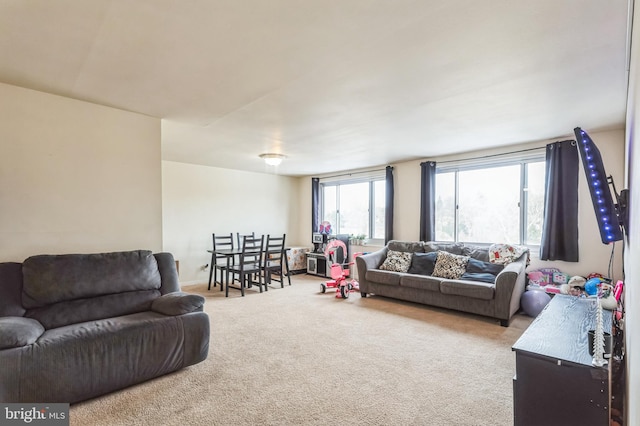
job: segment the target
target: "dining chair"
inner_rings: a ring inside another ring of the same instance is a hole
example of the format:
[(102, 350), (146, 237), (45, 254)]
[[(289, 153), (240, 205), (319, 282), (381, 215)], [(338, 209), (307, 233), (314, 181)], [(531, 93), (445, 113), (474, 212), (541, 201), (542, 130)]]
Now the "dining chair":
[(255, 238), (255, 232), (252, 232), (248, 234), (242, 234), (238, 232), (236, 233), (237, 239), (237, 247), (242, 247), (243, 238), (246, 236), (248, 237)]
[[(245, 288), (250, 287), (254, 284), (258, 285), (260, 293), (262, 293), (261, 261), (263, 254), (263, 248), (264, 236), (256, 237), (244, 236), (242, 242), (242, 248), (239, 257), (239, 262), (230, 266), (229, 271), (234, 277), (237, 275), (240, 287), (239, 288), (243, 297), (245, 294)], [(228, 293), (231, 286), (229, 285), (235, 281), (235, 278), (227, 282), (225, 296), (228, 297)]]
[(234, 242), (233, 233), (222, 235), (212, 233), (213, 247), (211, 261), (210, 273), (208, 285), (208, 290), (211, 290), (212, 277), (214, 286), (215, 287), (217, 283), (217, 272), (220, 271), (220, 290), (223, 291), (223, 277), (225, 273), (227, 278), (226, 283), (228, 286), (228, 271), (229, 259), (233, 263), (233, 258), (230, 259), (229, 256), (216, 254), (216, 250), (223, 249), (234, 249)]
[[(274, 237), (267, 235), (263, 259), (262, 271), (264, 278), (265, 287), (268, 291), (268, 286), (271, 282), (273, 280), (281, 283), (281, 288), (284, 288), (284, 276), (286, 275), (289, 285), (291, 285), (290, 277), (288, 269), (285, 247), (286, 234), (281, 235), (283, 236)], [(279, 275), (279, 279), (274, 278), (274, 274)]]

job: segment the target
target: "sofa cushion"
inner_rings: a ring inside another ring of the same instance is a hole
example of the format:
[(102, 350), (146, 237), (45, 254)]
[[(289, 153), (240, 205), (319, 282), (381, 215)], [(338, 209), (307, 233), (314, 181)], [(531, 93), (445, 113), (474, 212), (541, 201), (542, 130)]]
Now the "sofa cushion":
[[(141, 382), (176, 370), (204, 359), (207, 353), (210, 333), (208, 316), (204, 313), (194, 313), (181, 316), (167, 316), (150, 311), (131, 315), (71, 325), (46, 331), (34, 345), (7, 351), (5, 359), (17, 357), (20, 368), (19, 385), (13, 385), (21, 399), (31, 401), (78, 402)], [(0, 373), (0, 378), (4, 379), (8, 375)]]
[(22, 264), (14, 262), (4, 262), (0, 264), (0, 302), (0, 316), (23, 316), (25, 312), (21, 299), (22, 285), (23, 280), (22, 275)]
[(456, 280), (445, 280), (441, 281), (440, 288), (441, 293), (446, 294), (455, 295), (478, 299), (489, 300), (494, 299), (495, 289), (494, 285), (486, 283)]
[(392, 240), (388, 242), (387, 246), (389, 250), (404, 252), (409, 252), (413, 253), (418, 252), (424, 252), (423, 246), (423, 242), (406, 241), (402, 241)]
[(465, 273), (461, 277), (462, 280), (480, 281), (490, 283), (494, 283), (497, 275), (504, 269), (503, 265), (480, 261), (472, 258), (470, 258), (467, 264)]
[(196, 294), (190, 294), (183, 292), (175, 292), (173, 293), (166, 294), (154, 300), (151, 307), (153, 311), (171, 316), (181, 315), (189, 313), (203, 310), (203, 306), (205, 301), (204, 297)]
[(423, 245), (424, 252), (436, 252), (442, 250), (453, 254), (460, 255), (464, 255), (464, 245), (461, 243), (445, 243), (425, 242)]
[(98, 297), (88, 298), (62, 302), (38, 308), (28, 310), (25, 316), (38, 320), (47, 330), (72, 324), (142, 312), (150, 310), (153, 301), (162, 295), (158, 290), (145, 290), (105, 295)]
[(484, 247), (472, 245), (465, 245), (464, 249), (462, 254), (470, 257), (470, 258), (485, 262), (489, 262), (489, 247)]
[(491, 283), (491, 284), (495, 283), (496, 276), (488, 273), (471, 273), (465, 272), (460, 278), (461, 280), (476, 281), (480, 282)]
[(35, 343), (37, 340), (45, 331), (44, 327), (37, 321), (29, 318), (8, 316), (0, 318), (0, 350), (25, 346)]
[(426, 275), (414, 275), (408, 274), (400, 276), (400, 286), (404, 287), (420, 289), (438, 292), (440, 291), (440, 284), (443, 278), (434, 277)]
[(180, 287), (176, 263), (175, 259), (171, 253), (163, 252), (154, 254), (160, 275), (161, 279), (161, 286), (160, 291), (162, 295), (169, 293), (180, 291)]
[(454, 254), (444, 251), (438, 251), (436, 262), (432, 276), (451, 279), (458, 279), (464, 274), (469, 258), (468, 256), (463, 256)]
[(397, 272), (407, 272), (410, 266), (412, 257), (412, 252), (402, 252), (396, 251), (389, 249), (386, 258), (380, 267), (381, 271), (382, 270)]
[(60, 302), (125, 292), (145, 290), (158, 290), (161, 285), (161, 279), (156, 260), (151, 251), (138, 250), (136, 251), (94, 254), (42, 255), (30, 257), (23, 262), (23, 287), (22, 296), (23, 306), (28, 309), (41, 307)]
[(437, 256), (437, 252), (432, 252), (428, 253), (414, 253), (412, 258), (411, 265), (407, 273), (413, 274), (426, 275), (432, 275), (434, 269)]
[(376, 269), (367, 270), (365, 278), (369, 281), (374, 282), (380, 284), (395, 285), (399, 285), (400, 279), (400, 274), (395, 272)]

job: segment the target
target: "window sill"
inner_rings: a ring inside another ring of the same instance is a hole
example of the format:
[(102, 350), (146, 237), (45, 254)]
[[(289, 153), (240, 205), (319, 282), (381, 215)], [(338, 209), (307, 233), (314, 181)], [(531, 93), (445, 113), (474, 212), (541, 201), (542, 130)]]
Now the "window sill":
[(370, 244), (367, 243), (360, 245), (351, 245), (352, 250), (353, 252), (362, 251), (370, 251), (373, 249), (378, 250), (384, 247), (384, 245), (380, 245), (373, 243)]

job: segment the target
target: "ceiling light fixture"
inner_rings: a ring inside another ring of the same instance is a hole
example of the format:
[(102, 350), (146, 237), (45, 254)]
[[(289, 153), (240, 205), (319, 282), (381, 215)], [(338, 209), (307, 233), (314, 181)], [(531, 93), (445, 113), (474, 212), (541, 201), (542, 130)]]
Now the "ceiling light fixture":
[(274, 166), (278, 166), (286, 156), (281, 154), (273, 153), (263, 153), (265, 154), (260, 154), (259, 157), (263, 159), (267, 165)]

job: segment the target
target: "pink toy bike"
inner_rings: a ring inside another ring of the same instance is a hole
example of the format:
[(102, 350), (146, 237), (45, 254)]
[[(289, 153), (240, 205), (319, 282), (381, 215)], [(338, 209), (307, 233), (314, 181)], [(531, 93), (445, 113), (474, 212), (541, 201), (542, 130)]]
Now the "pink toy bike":
[[(342, 266), (348, 266), (353, 265), (353, 262), (341, 264), (339, 263), (332, 263), (330, 269), (330, 275), (332, 279), (321, 284), (321, 292), (325, 293), (328, 288), (336, 288), (336, 298), (348, 298), (351, 291), (359, 291), (359, 284), (355, 279), (347, 280), (350, 274), (349, 267), (345, 270)], [(343, 253), (347, 254), (347, 249), (344, 243), (338, 240), (333, 240), (327, 244), (325, 251), (325, 255), (327, 258), (335, 260), (335, 248), (340, 246), (343, 250)]]

